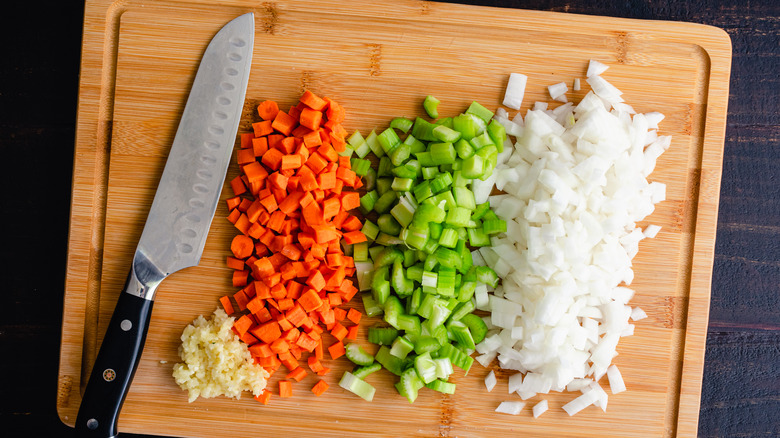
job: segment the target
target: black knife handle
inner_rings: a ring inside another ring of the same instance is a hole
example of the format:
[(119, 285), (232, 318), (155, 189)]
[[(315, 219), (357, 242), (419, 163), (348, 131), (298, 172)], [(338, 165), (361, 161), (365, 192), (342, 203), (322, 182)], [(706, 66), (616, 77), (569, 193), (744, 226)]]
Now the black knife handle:
[(77, 437), (86, 437), (107, 438), (117, 436), (117, 420), (140, 359), (144, 345), (151, 316), (153, 301), (127, 292), (134, 280), (132, 272), (119, 298), (92, 370), (79, 410), (75, 427)]

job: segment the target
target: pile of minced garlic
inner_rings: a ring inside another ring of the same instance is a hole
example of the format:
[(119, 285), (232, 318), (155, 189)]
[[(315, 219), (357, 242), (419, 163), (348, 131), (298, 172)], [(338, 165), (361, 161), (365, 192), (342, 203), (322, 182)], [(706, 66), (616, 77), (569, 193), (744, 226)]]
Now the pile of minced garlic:
[(243, 391), (251, 391), (255, 396), (259, 395), (266, 386), (269, 375), (263, 368), (255, 364), (247, 347), (231, 329), (235, 319), (229, 316), (221, 309), (216, 309), (211, 320), (206, 320), (202, 315), (185, 328), (181, 337), (182, 343), (179, 349), (179, 357), (185, 362), (176, 364), (173, 369), (173, 376), (180, 387), (189, 392), (189, 403), (200, 397), (210, 398), (222, 395), (239, 399)]

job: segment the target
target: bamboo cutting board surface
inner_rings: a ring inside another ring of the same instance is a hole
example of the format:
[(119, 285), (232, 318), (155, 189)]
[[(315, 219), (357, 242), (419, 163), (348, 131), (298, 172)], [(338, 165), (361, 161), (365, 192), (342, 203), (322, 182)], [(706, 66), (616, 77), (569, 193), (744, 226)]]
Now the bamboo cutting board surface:
[[(475, 436), (694, 436), (697, 428), (724, 137), (731, 51), (729, 38), (719, 29), (694, 24), (644, 21), (410, 1), (388, 3), (369, 0), (349, 2), (303, 0), (270, 2), (231, 0), (217, 6), (206, 1), (87, 0), (86, 7), (66, 289), (57, 406), (64, 423), (74, 424), (84, 384), (127, 271), (203, 50), (220, 27), (243, 12), (256, 12), (256, 38), (251, 77), (240, 131), (250, 130), (253, 109), (261, 100), (275, 99), (284, 107), (294, 104), (304, 87), (337, 100), (348, 110), (346, 128), (363, 132), (386, 127), (391, 117), (422, 115), (421, 98), (430, 93), (441, 99), (440, 114), (456, 115), (474, 99), (493, 109), (500, 105), (509, 72), (529, 75), (523, 112), (536, 100), (548, 101), (546, 85), (581, 77), (584, 90), (568, 94), (576, 102), (589, 90), (583, 78), (590, 58), (611, 65), (603, 76), (623, 91), (626, 99), (638, 112), (660, 111), (667, 115), (659, 133), (673, 135), (673, 144), (649, 179), (667, 184), (667, 198), (646, 221), (664, 227), (657, 238), (643, 241), (635, 261), (634, 304), (643, 308), (650, 317), (637, 323), (634, 337), (621, 338), (616, 359), (630, 390), (610, 397), (606, 414), (593, 406), (570, 418), (560, 407), (578, 394), (550, 394), (550, 410), (535, 421), (529, 408), (542, 398), (535, 397), (518, 417), (493, 413), (499, 401), (520, 399), (506, 394), (508, 372), (499, 372), (499, 385), (489, 394), (482, 383), (488, 371), (476, 362), (467, 376), (456, 372), (457, 393), (451, 396), (425, 390), (412, 406), (396, 394), (389, 373), (377, 373), (367, 379), (379, 389), (373, 403), (365, 402), (337, 387), (338, 378), (348, 366), (346, 359), (330, 361), (329, 390), (320, 398), (307, 391), (316, 381), (312, 375), (294, 386), (295, 396), (264, 406), (246, 396), (239, 401), (221, 398), (189, 402), (171, 376), (182, 329), (197, 316), (215, 310), (218, 297), (233, 292), (225, 262), (235, 230), (225, 218), (226, 206), (220, 203), (200, 265), (171, 275), (159, 288), (144, 354), (119, 422), (122, 432), (191, 436), (273, 435), (288, 436)], [(227, 180), (238, 174), (232, 164)]]

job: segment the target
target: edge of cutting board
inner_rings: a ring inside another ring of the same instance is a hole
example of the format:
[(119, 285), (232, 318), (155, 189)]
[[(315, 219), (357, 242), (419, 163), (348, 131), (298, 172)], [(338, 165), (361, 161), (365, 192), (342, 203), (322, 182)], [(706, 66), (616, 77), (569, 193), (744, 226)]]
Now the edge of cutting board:
[[(119, 16), (131, 6), (143, 3), (134, 1), (87, 0), (85, 8), (77, 130), (76, 136), (61, 349), (56, 405), (60, 419), (71, 427), (74, 423), (83, 382), (88, 375), (98, 347), (97, 320), (108, 166), (111, 139), (114, 77), (116, 65)], [(693, 23), (651, 21), (548, 12), (508, 9), (495, 24), (507, 26), (518, 20), (554, 24), (562, 19), (574, 25), (592, 26), (617, 32), (629, 28), (672, 35), (669, 39), (696, 43), (709, 57), (709, 80), (706, 98), (699, 182), (691, 266), (689, 300), (683, 316), (685, 322), (676, 432), (680, 436), (695, 436), (697, 430), (707, 326), (725, 130), (731, 58), (731, 40), (722, 29)], [(400, 1), (388, 13), (387, 6), (377, 1), (366, 1), (348, 7), (333, 1), (298, 0), (290, 3), (304, 3), (315, 9), (343, 9), (354, 15), (396, 15), (412, 20), (435, 14), (468, 10), (477, 20), (479, 15), (494, 12), (496, 8), (420, 1)], [(228, 1), (221, 5), (247, 11), (260, 11), (259, 15), (272, 16), (277, 3), (261, 3), (246, 1)], [(206, 1), (176, 1), (171, 4), (213, 5)], [(705, 311), (690, 312), (692, 302)]]

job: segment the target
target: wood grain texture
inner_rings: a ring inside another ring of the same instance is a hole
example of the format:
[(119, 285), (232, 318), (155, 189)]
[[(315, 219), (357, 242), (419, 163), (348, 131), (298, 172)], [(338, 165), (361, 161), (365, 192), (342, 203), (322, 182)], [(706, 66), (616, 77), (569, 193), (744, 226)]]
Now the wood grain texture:
[[(661, 161), (653, 179), (668, 183), (669, 201), (658, 208), (651, 220), (667, 229), (636, 258), (636, 302), (652, 315), (634, 337), (623, 340), (617, 362), (634, 388), (626, 397), (612, 397), (609, 415), (589, 411), (563, 423), (564, 413), (557, 408), (573, 397), (567, 394), (550, 396), (553, 411), (535, 422), (495, 417), (491, 410), (505, 397), (498, 392), (486, 396), (481, 388), (485, 370), (478, 367), (468, 376), (458, 376), (459, 392), (451, 398), (425, 393), (412, 407), (399, 404), (386, 376), (377, 377), (381, 395), (371, 404), (357, 404), (341, 391), (330, 391), (326, 399), (353, 412), (348, 418), (334, 416), (331, 406), (305, 395), (264, 408), (253, 401), (209, 400), (188, 405), (169, 375), (182, 327), (197, 315), (214, 309), (217, 297), (230, 291), (227, 270), (222, 266), (233, 231), (226, 222), (215, 221), (200, 266), (173, 275), (161, 286), (144, 357), (120, 421), (123, 430), (178, 435), (221, 435), (237, 420), (250, 428), (279, 419), (264, 429), (286, 434), (304, 431), (297, 419), (328, 434), (355, 434), (371, 426), (392, 435), (485, 436), (519, 428), (533, 435), (571, 435), (588, 428), (592, 434), (606, 434), (621, 424), (627, 436), (692, 435), (696, 431), (720, 174), (730, 53), (727, 37), (715, 29), (678, 23), (657, 23), (469, 7), (404, 1), (390, 14), (383, 5), (366, 2), (359, 7), (302, 1), (269, 3), (256, 7), (258, 30), (246, 115), (258, 99), (273, 98), (289, 106), (304, 87), (335, 98), (351, 110), (350, 129), (368, 130), (386, 124), (389, 115), (417, 115), (421, 96), (430, 93), (441, 97), (443, 112), (458, 112), (473, 98), (491, 106), (499, 105), (507, 73), (520, 70), (531, 77), (526, 102), (544, 99), (546, 84), (581, 76), (591, 56), (614, 65), (607, 78), (624, 91), (639, 112), (663, 108), (668, 115), (664, 130), (674, 136), (674, 145)], [(218, 8), (197, 2), (148, 4), (87, 2), (81, 100), (96, 103), (97, 111), (79, 113), (79, 133), (78, 142), (61, 361), (61, 388), (72, 387), (70, 395), (58, 408), (66, 424), (75, 418), (82, 381), (120, 288), (202, 50), (215, 31), (230, 18), (255, 6), (238, 2)], [(589, 47), (587, 56), (569, 43), (574, 39)], [(284, 409), (307, 402), (306, 411)], [(480, 426), (480, 418), (491, 418), (493, 426)], [(345, 363), (334, 363), (336, 380)], [(413, 426), (402, 420), (413, 416), (420, 420)], [(191, 421), (169, 422), (171, 414)]]

